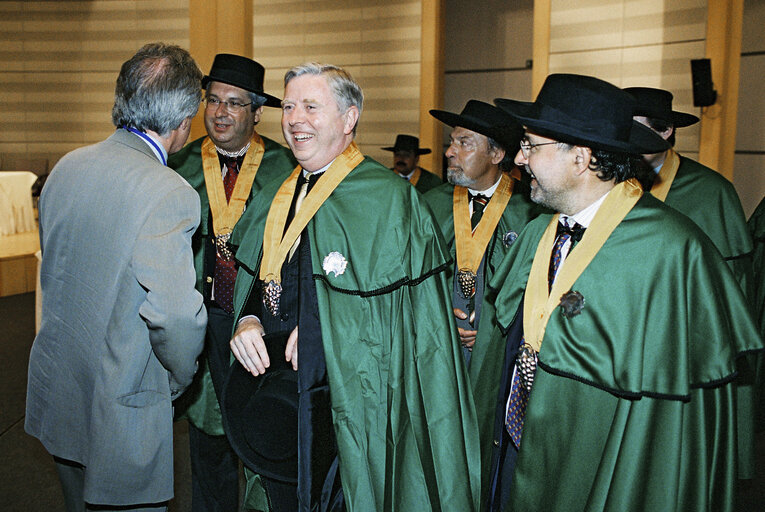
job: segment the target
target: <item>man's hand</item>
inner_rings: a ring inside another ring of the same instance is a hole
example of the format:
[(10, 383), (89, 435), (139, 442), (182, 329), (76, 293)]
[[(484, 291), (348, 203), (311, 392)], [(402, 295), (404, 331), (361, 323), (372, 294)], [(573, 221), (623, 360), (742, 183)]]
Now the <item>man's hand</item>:
[[(477, 332), (476, 330), (468, 330), (458, 327), (458, 330), (462, 346), (470, 351), (471, 351), (475, 343)], [(453, 308), (453, 312), (456, 318), (462, 320), (466, 320), (468, 317), (467, 313), (457, 308)]]
[(254, 318), (245, 318), (239, 322), (233, 337), (230, 342), (230, 347), (235, 357), (252, 375), (257, 376), (263, 374), (270, 365), (270, 360), (263, 340), (264, 330), (260, 322)]
[(287, 341), (285, 349), (285, 357), (287, 362), (291, 362), (293, 370), (297, 371), (298, 367), (298, 327), (296, 326), (290, 334)]

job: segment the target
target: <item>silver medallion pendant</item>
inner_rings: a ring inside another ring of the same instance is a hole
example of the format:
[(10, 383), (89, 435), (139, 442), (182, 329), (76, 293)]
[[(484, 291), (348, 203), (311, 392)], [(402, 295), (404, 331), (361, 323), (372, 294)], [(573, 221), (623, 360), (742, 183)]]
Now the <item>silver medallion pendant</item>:
[(474, 296), (476, 288), (476, 275), (468, 270), (460, 270), (457, 274), (457, 279), (460, 286), (460, 290), (464, 298), (468, 299)]
[(274, 316), (278, 316), (280, 303), (280, 298), (282, 290), (282, 286), (278, 283), (272, 280), (267, 283), (263, 282), (263, 302), (267, 310)]
[(233, 253), (230, 246), (228, 242), (232, 233), (225, 233), (227, 234), (218, 235), (214, 236), (213, 240), (218, 254), (222, 259), (226, 261), (230, 261), (233, 257)]
[(520, 380), (525, 389), (530, 392), (532, 387), (537, 366), (537, 352), (529, 344), (525, 343), (520, 347), (516, 362)]

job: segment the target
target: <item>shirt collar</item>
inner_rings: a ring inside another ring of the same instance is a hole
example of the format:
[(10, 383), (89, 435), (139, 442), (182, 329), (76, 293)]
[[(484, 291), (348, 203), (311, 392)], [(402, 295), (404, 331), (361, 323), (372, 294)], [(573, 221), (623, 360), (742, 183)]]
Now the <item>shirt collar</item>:
[(592, 221), (598, 210), (609, 193), (606, 193), (593, 203), (579, 212), (573, 215), (560, 214), (559, 221), (571, 226), (575, 223), (577, 223), (586, 228), (587, 228)]
[(304, 169), (302, 169), (303, 177), (306, 178), (310, 175), (313, 174), (319, 174), (324, 172), (331, 166), (334, 161), (334, 158), (332, 161), (323, 167), (315, 171), (311, 172)]
[(471, 188), (468, 188), (470, 194), (475, 195), (481, 194), (487, 197), (491, 197), (498, 187), (501, 180), (501, 174), (500, 177), (494, 185), (485, 190), (481, 191), (475, 190)]

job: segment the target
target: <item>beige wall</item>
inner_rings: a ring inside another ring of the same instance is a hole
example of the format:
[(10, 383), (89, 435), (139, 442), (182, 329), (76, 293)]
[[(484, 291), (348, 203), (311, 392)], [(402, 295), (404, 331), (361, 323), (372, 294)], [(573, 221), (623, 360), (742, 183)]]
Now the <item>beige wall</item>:
[(58, 2), (27, 0), (28, 1), (0, 1), (0, 154), (28, 154), (47, 157), (51, 166), (65, 153), (77, 147), (101, 140), (114, 130), (111, 120), (114, 85), (121, 64), (143, 44), (158, 39), (188, 47), (188, 0), (154, 0), (120, 1), (95, 0)]
[[(765, 76), (765, 38), (762, 31), (765, 26), (765, 0), (744, 0), (744, 19), (742, 39), (739, 95), (738, 102), (738, 120), (735, 143), (736, 153), (734, 167), (734, 184), (740, 195), (745, 212), (749, 216), (765, 194), (765, 86), (762, 81)], [(728, 139), (727, 143), (734, 143)]]
[[(265, 90), (278, 97), (282, 95), (284, 73), (292, 66), (311, 60), (345, 67), (363, 87), (365, 100), (356, 140), (363, 152), (386, 165), (390, 165), (391, 153), (379, 149), (393, 144), (396, 133), (419, 134), (421, 0), (371, 0), (359, 1), (317, 0), (311, 1), (253, 0), (253, 58), (266, 67)], [(266, 108), (258, 131), (282, 143), (279, 110)]]
[[(706, 0), (555, 0), (551, 0), (549, 73), (570, 72), (596, 76), (621, 87), (643, 86), (667, 89), (674, 94), (673, 107), (678, 110), (700, 115), (700, 108), (693, 107), (690, 59), (704, 58), (706, 31)], [(678, 130), (676, 148), (692, 158), (696, 158), (699, 150), (699, 124)]]
[[(531, 100), (531, 70), (526, 63), (532, 59), (532, 38), (533, 0), (477, 0), (469, 3), (459, 0), (446, 0), (445, 41), (444, 58), (445, 64), (444, 105), (431, 107), (459, 113), (469, 99), (475, 99), (491, 103), (496, 97), (505, 97), (523, 100)], [(444, 127), (444, 145), (448, 140), (450, 128)]]

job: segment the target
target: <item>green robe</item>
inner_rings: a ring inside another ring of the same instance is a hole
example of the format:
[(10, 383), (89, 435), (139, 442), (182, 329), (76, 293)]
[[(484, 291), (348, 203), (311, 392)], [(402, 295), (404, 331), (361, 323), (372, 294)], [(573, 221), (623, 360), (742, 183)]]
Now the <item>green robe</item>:
[[(717, 172), (689, 158), (679, 155), (680, 163), (675, 177), (664, 203), (689, 217), (709, 236), (725, 259), (745, 293), (749, 296), (753, 293), (752, 242), (747, 226), (746, 219), (738, 195), (730, 181)], [(753, 478), (756, 454), (754, 431), (755, 403), (756, 397), (754, 367), (758, 364), (755, 357), (749, 357), (747, 361), (742, 361), (739, 370), (744, 377), (739, 380), (738, 398), (739, 412), (739, 477), (743, 479)]]
[(426, 169), (420, 168), (421, 170), (420, 177), (416, 183), (415, 187), (420, 193), (424, 194), (429, 191), (445, 183), (437, 176)]
[[(210, 208), (202, 165), (201, 146), (205, 136), (190, 143), (178, 152), (169, 157), (168, 165), (181, 175), (199, 194), (201, 206), (201, 222), (192, 239), (196, 277), (196, 288), (201, 293), (205, 294), (204, 271), (205, 254), (210, 225)], [(224, 435), (219, 404), (213, 388), (209, 370), (205, 360), (192, 385), (183, 398), (181, 410), (185, 408), (185, 416), (196, 427), (209, 435)], [(253, 199), (266, 184), (271, 181), (282, 182), (295, 167), (296, 163), (289, 149), (263, 136), (265, 151), (254, 181), (246, 206), (250, 206)]]
[[(344, 495), (349, 510), (477, 510), (480, 490), (478, 460), (470, 456), (478, 451), (475, 416), (457, 334), (451, 315), (447, 274), (452, 263), (428, 207), (424, 207), (419, 193), (389, 170), (368, 157), (342, 181), (305, 228), (309, 236), (322, 335)], [(268, 202), (261, 202), (248, 210), (231, 237), (240, 247), (236, 255), (241, 265), (236, 284), (234, 302), (238, 316), (257, 280)], [(332, 252), (339, 252), (347, 262), (346, 270), (339, 275), (323, 271), (323, 259)], [(275, 196), (278, 184), (263, 192), (269, 197)]]
[[(487, 395), (497, 397), (504, 347), (504, 340), (490, 335), (492, 329), (479, 330), (472, 353), (469, 374), (477, 415), (481, 445), (482, 475), (482, 503), (488, 490), (488, 482), (494, 434), (495, 403), (486, 399)], [(513, 233), (516, 237), (521, 232), (528, 222), (546, 210), (532, 202), (529, 197), (528, 185), (520, 181), (515, 181), (513, 193), (487, 247), (488, 258), (484, 255), (485, 260), (484, 273), (484, 285), (489, 283), (512, 245)], [(456, 262), (456, 251), (453, 214), (453, 185), (446, 183), (423, 196), (431, 208), (441, 229), (452, 259)], [(478, 326), (485, 324), (496, 327), (496, 320), (492, 308), (482, 308)], [(454, 266), (450, 277), (454, 278)]]
[[(527, 412), (513, 482), (513, 492), (505, 510), (584, 511), (665, 510), (733, 511), (736, 491), (736, 358), (746, 351), (762, 349), (762, 343), (737, 282), (719, 254), (693, 223), (646, 193), (618, 226), (572, 287), (585, 297), (582, 313), (567, 319), (557, 310), (552, 313), (545, 332)], [(528, 224), (490, 285), (499, 291), (494, 301), (499, 325), (508, 327), (518, 312), (538, 242), (551, 218), (544, 214)]]
[(679, 155), (680, 164), (676, 175), (664, 203), (692, 219), (712, 240), (731, 268), (734, 274), (741, 284), (742, 290), (749, 291), (751, 276), (751, 254), (753, 247), (746, 220), (738, 195), (730, 181), (717, 172), (689, 158)]
[[(760, 334), (765, 338), (765, 199), (757, 207), (747, 223), (754, 243), (753, 258), (753, 274), (751, 300), (752, 308), (755, 318), (760, 330)], [(758, 405), (758, 418), (755, 430), (760, 431), (765, 430), (765, 357), (760, 357), (757, 363), (757, 380), (758, 384), (756, 389), (759, 395), (755, 400)]]

